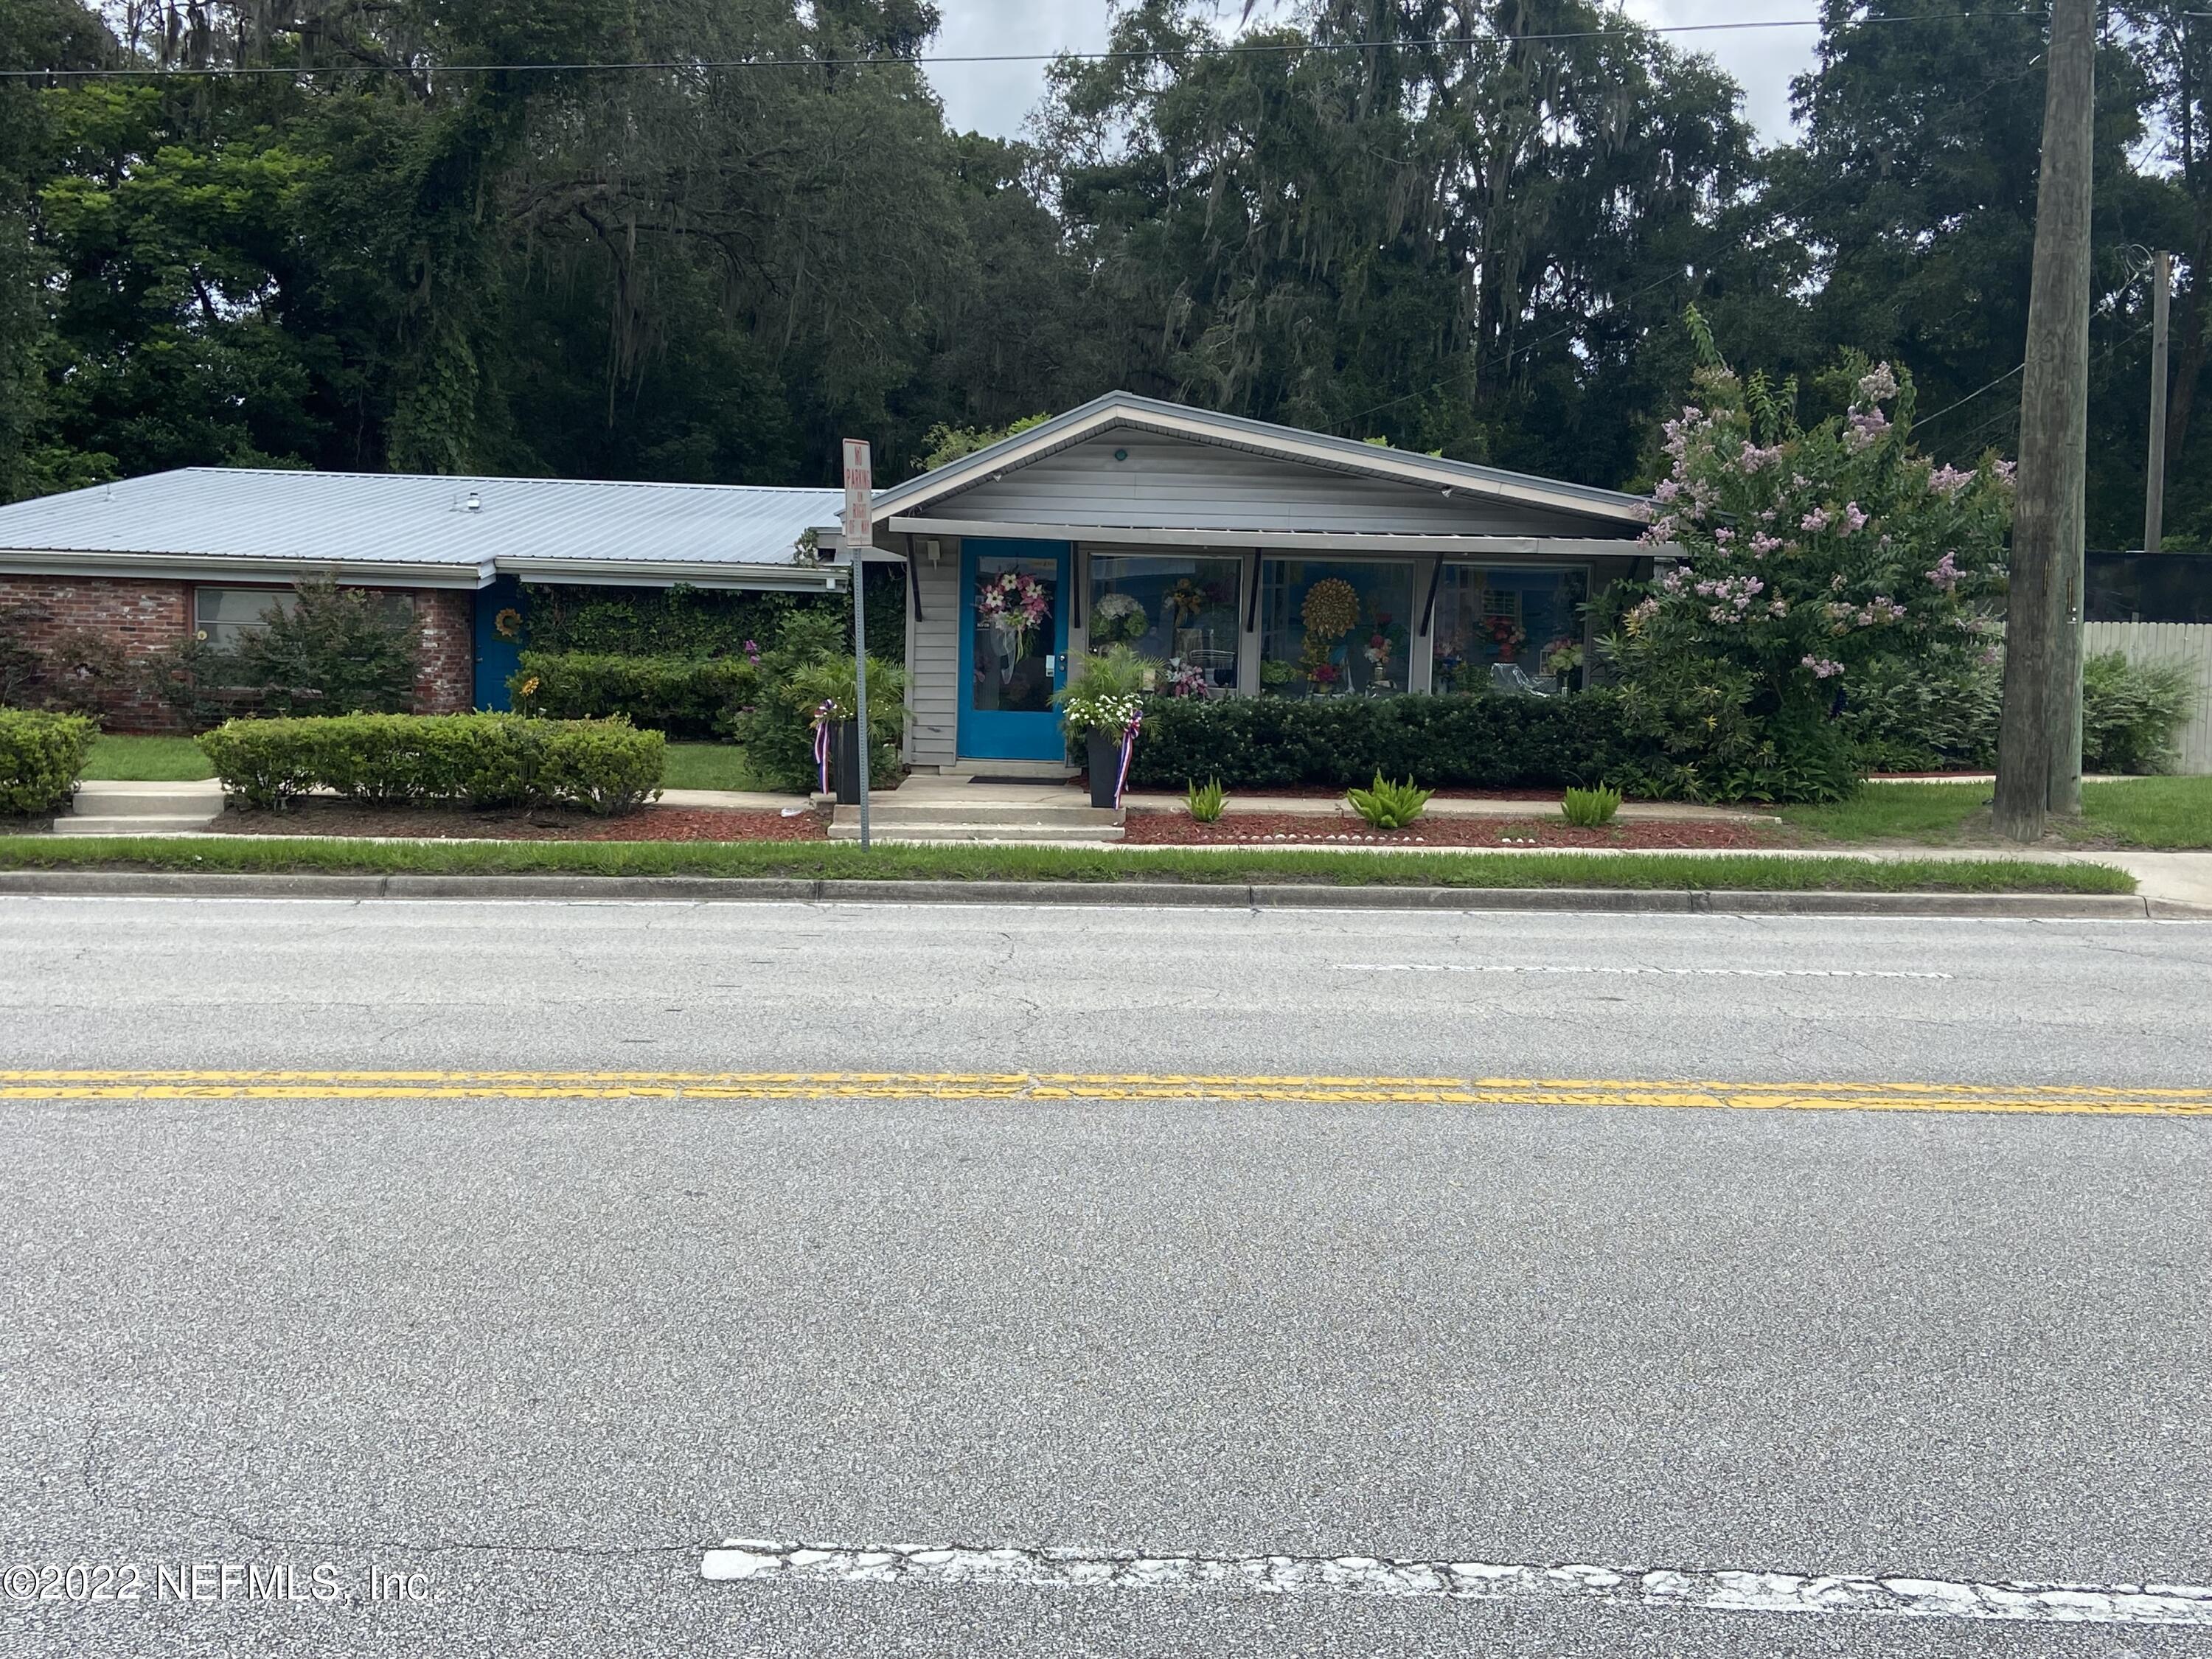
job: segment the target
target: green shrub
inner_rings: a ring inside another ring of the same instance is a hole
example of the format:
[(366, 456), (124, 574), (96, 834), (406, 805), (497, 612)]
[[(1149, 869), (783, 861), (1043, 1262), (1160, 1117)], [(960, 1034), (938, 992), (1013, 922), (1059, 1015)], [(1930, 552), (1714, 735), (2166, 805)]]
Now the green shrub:
[[(551, 653), (579, 653), (637, 657), (668, 655), (696, 659), (744, 657), (748, 641), (765, 651), (790, 615), (810, 613), (825, 617), (849, 641), (852, 630), (849, 597), (845, 592), (817, 594), (696, 588), (681, 583), (665, 589), (528, 584), (526, 587), (526, 633), (532, 648)], [(905, 638), (905, 572), (898, 567), (878, 563), (867, 567), (867, 611), (870, 653), (888, 660), (902, 660)]]
[(1565, 792), (1562, 805), (1563, 815), (1569, 823), (1578, 827), (1593, 828), (1601, 826), (1613, 820), (1621, 803), (1621, 796), (1616, 789), (1603, 786), (1595, 788), (1569, 788)]
[(1368, 789), (1352, 788), (1346, 793), (1349, 803), (1367, 823), (1382, 830), (1404, 829), (1420, 817), (1433, 792), (1416, 787), (1410, 776), (1402, 783), (1387, 782), (1378, 772)]
[(641, 732), (620, 720), (532, 721), (543, 731), (532, 792), (549, 800), (577, 804), (600, 816), (618, 816), (635, 811), (658, 795), (665, 757), (665, 737), (658, 732)]
[(198, 738), (234, 805), (270, 811), (316, 788), (330, 788), (356, 800), (380, 805), (455, 804), (486, 807), (534, 802), (581, 805), (598, 814), (632, 811), (655, 794), (665, 753), (662, 733), (635, 730), (623, 720), (558, 721), (508, 714), (425, 716), (385, 714), (230, 721)]
[(759, 670), (744, 656), (699, 659), (673, 656), (629, 656), (594, 653), (529, 650), (520, 654), (518, 671), (507, 684), (518, 709), (562, 720), (625, 717), (635, 726), (659, 730), (674, 738), (711, 738), (731, 711), (751, 705), (759, 693)]
[[(1911, 661), (1879, 663), (1850, 685), (1842, 721), (1868, 769), (1904, 771), (1985, 770), (1996, 765), (2002, 697), (2002, 664), (1954, 653)], [(2193, 691), (2186, 672), (2171, 664), (2132, 664), (2115, 651), (2090, 657), (2083, 664), (2083, 769), (2094, 772), (2150, 773), (2170, 767), (2174, 738), (2188, 717)]]
[(1066, 684), (1053, 694), (1052, 702), (1061, 716), (1064, 733), (1071, 749), (1086, 743), (1094, 733), (1119, 738), (1133, 718), (1144, 712), (1143, 691), (1147, 673), (1154, 668), (1125, 642), (1115, 642), (1102, 652), (1087, 654), (1076, 664)]
[(1226, 793), (1219, 780), (1215, 777), (1201, 787), (1192, 781), (1187, 786), (1186, 805), (1190, 817), (1196, 822), (1208, 823), (1218, 822), (1225, 811)]
[(301, 581), (290, 607), (272, 604), (257, 629), (245, 635), (231, 652), (238, 685), (255, 696), (258, 708), (272, 715), (396, 713), (411, 708), (421, 665), (421, 626), (412, 609), (377, 593), (325, 582)]
[(1964, 653), (1944, 653), (1917, 659), (1877, 659), (1849, 679), (1841, 723), (1858, 749), (1862, 763), (1868, 770), (1904, 772), (1988, 769), (1994, 766), (2002, 705), (2002, 678), (1999, 667)]
[(2187, 672), (2171, 663), (2131, 665), (2120, 652), (2090, 656), (2083, 664), (2083, 770), (2112, 773), (2157, 773), (2169, 770), (2172, 763), (2175, 738), (2189, 717), (2194, 690)]
[(1311, 785), (1340, 789), (1363, 783), (1374, 775), (1419, 775), (1438, 787), (1504, 788), (1598, 783), (1628, 757), (1617, 696), (1607, 690), (1549, 698), (1487, 694), (1358, 698), (1156, 698), (1148, 700), (1131, 768), (1132, 786), (1174, 788), (1195, 777), (1216, 777), (1229, 789)]
[[(850, 623), (825, 611), (793, 611), (782, 620), (774, 643), (761, 655), (759, 690), (752, 708), (732, 714), (724, 730), (746, 747), (748, 763), (757, 775), (771, 788), (812, 789), (817, 781), (812, 738), (816, 711), (825, 700), (849, 711), (855, 690)], [(899, 768), (898, 741), (904, 726), (903, 672), (872, 655), (868, 686), (872, 745), (871, 781), (878, 786), (896, 782)]]
[(98, 722), (83, 716), (0, 708), (0, 815), (23, 816), (58, 811), (69, 803), (87, 757), (98, 733)]

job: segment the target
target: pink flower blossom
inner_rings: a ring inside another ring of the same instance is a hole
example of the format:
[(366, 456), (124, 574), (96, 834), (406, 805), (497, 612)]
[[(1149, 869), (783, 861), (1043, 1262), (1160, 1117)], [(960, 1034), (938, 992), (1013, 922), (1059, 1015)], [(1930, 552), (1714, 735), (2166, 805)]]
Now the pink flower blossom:
[(1805, 514), (1801, 520), (1801, 528), (1808, 532), (1817, 532), (1825, 529), (1830, 521), (1830, 516), (1826, 507), (1817, 507)]
[(1929, 487), (1931, 491), (1954, 499), (1974, 480), (1975, 473), (1945, 465), (1932, 470), (1929, 477)]
[(1869, 521), (1869, 516), (1853, 501), (1846, 503), (1843, 516), (1847, 532), (1855, 532), (1863, 528)]
[(1966, 574), (1956, 567), (1954, 552), (1948, 550), (1942, 554), (1936, 565), (1925, 573), (1927, 580), (1939, 590), (1947, 593), (1955, 590)]
[(1809, 670), (1819, 679), (1825, 679), (1840, 675), (1844, 672), (1842, 664), (1830, 659), (1817, 658), (1808, 653), (1801, 660), (1801, 665)]

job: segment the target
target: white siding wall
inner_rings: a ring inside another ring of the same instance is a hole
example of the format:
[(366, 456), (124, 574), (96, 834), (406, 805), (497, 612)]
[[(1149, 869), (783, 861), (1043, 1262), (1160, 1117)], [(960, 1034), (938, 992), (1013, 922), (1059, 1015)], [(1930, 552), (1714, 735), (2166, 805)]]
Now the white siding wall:
[(2197, 690), (2191, 719), (2178, 735), (2177, 771), (2198, 775), (2212, 774), (2212, 624), (2117, 623), (2092, 623), (2083, 625), (2084, 656), (2118, 651), (2134, 664), (2172, 663), (2189, 671)]
[(916, 623), (909, 604), (908, 659), (908, 764), (917, 768), (950, 767), (957, 761), (961, 543), (950, 538), (939, 539), (938, 563), (931, 565), (925, 540), (916, 538), (913, 569), (923, 618)]
[(941, 518), (1070, 525), (1167, 525), (1194, 529), (1338, 531), (1370, 532), (1563, 535), (1632, 538), (1641, 527), (1608, 520), (1551, 511), (1459, 490), (1454, 494), (1292, 463), (1237, 449), (1128, 430), (1116, 430), (1091, 439), (932, 504), (927, 512)]

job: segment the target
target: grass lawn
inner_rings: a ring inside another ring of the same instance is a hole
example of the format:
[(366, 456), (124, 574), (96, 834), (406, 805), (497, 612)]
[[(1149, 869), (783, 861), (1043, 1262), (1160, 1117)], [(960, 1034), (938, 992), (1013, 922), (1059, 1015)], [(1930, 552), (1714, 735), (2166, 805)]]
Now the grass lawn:
[(1605, 887), (1670, 890), (2051, 891), (2130, 894), (2134, 878), (2110, 866), (2007, 861), (1872, 861), (1847, 858), (1789, 858), (1749, 854), (1484, 854), (1115, 849), (975, 845), (863, 848), (843, 843), (592, 842), (413, 843), (250, 837), (191, 839), (0, 836), (0, 868), (117, 867), (207, 872), (327, 871), (381, 873), (558, 873), (898, 879), (978, 879), (1449, 886), (1473, 888)]
[(2088, 783), (2083, 786), (2084, 819), (2093, 833), (2111, 837), (2124, 845), (2150, 848), (2186, 849), (2212, 848), (2212, 776), (2135, 778), (2124, 782)]
[[(1786, 822), (1842, 843), (1905, 841), (1938, 845), (1960, 842), (1990, 799), (1991, 785), (1902, 783), (1869, 785), (1850, 800), (1828, 805), (1780, 808)], [(2212, 848), (2212, 777), (2147, 777), (2084, 785), (2082, 822), (2061, 830), (2074, 841), (2165, 849)]]
[(1867, 785), (1850, 799), (1829, 805), (1784, 806), (1777, 810), (1786, 822), (1835, 841), (1851, 843), (1901, 840), (1947, 845), (1958, 840), (1963, 822), (1986, 805), (1991, 786), (1970, 784), (1900, 783)]
[[(213, 777), (213, 769), (192, 738), (187, 737), (105, 735), (95, 740), (82, 776), (97, 781), (163, 781), (203, 780)], [(739, 790), (758, 787), (747, 769), (744, 749), (734, 745), (709, 743), (671, 743), (667, 746), (663, 780), (665, 787)]]
[(750, 773), (744, 748), (731, 744), (671, 741), (666, 746), (662, 782), (665, 788), (749, 790), (763, 787)]
[(88, 780), (136, 781), (174, 781), (212, 779), (214, 769), (191, 738), (103, 734), (94, 740), (82, 775)]

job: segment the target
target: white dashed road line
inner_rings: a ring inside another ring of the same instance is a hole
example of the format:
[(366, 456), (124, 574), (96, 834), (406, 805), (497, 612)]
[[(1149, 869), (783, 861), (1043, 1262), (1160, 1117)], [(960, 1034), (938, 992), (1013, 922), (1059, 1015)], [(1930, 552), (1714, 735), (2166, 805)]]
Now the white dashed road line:
[(1906, 1577), (1812, 1576), (1759, 1571), (1270, 1555), (1222, 1558), (1073, 1549), (906, 1545), (863, 1547), (733, 1539), (704, 1553), (701, 1577), (708, 1581), (1230, 1591), (1517, 1601), (1596, 1601), (1617, 1606), (1774, 1613), (1881, 1615), (1929, 1619), (2179, 1626), (2212, 1630), (2212, 1586), (1960, 1582)]
[(1948, 981), (1954, 975), (1936, 971), (1680, 967), (1434, 963), (1336, 963), (1335, 971), (1389, 973), (1452, 973), (1781, 978), (1802, 978)]

